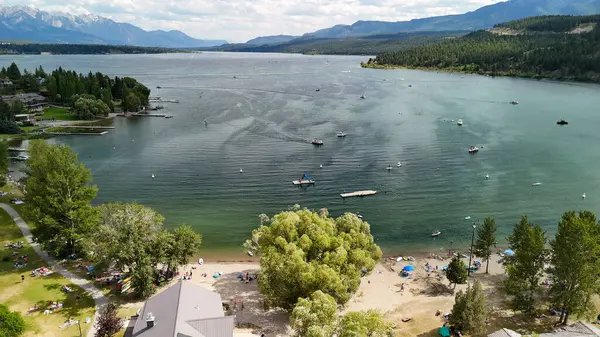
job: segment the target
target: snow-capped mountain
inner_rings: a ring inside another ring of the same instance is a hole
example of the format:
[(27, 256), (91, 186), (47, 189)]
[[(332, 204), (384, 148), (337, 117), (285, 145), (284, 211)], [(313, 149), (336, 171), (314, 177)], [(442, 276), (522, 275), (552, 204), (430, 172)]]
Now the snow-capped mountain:
[(30, 6), (0, 6), (0, 39), (7, 40), (23, 40), (50, 43), (82, 43), (128, 45), (178, 48), (191, 47), (205, 47), (225, 44), (227, 41), (215, 40), (202, 40), (193, 38), (178, 30), (166, 31), (161, 30), (147, 31), (127, 23), (120, 23), (95, 14), (87, 14), (75, 15), (57, 12), (53, 13), (42, 11)]

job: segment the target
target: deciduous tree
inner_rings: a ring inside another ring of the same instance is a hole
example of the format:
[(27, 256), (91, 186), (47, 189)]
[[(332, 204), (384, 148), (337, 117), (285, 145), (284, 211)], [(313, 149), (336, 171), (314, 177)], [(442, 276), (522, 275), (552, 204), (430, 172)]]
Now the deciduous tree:
[(522, 217), (521, 221), (515, 225), (513, 232), (508, 238), (509, 247), (514, 250), (515, 254), (505, 260), (505, 264), (508, 277), (505, 281), (505, 288), (508, 294), (512, 296), (512, 303), (515, 308), (522, 311), (527, 314), (534, 314), (539, 298), (540, 283), (544, 268), (544, 264), (547, 258), (546, 239), (545, 234), (540, 225), (534, 225), (528, 222), (527, 217)]
[(338, 329), (337, 337), (356, 337), (360, 336), (381, 337), (388, 337), (394, 335), (393, 328), (393, 324), (387, 322), (379, 312), (375, 310), (367, 310), (369, 311), (353, 312), (349, 312), (341, 318)]
[(327, 212), (316, 213), (303, 208), (303, 210), (287, 211), (278, 214), (254, 231), (251, 245), (260, 255), (261, 272), (258, 280), (260, 291), (276, 306), (291, 309), (299, 298), (306, 298), (318, 289), (333, 297), (338, 303), (346, 303), (359, 286), (361, 274), (369, 272), (381, 257), (381, 250), (375, 243), (368, 223), (349, 213), (335, 219), (328, 217)]
[(97, 212), (90, 204), (96, 195), (98, 189), (90, 183), (92, 179), (90, 170), (78, 161), (77, 155), (67, 146), (50, 144), (39, 140), (30, 142), (29, 151), (29, 158), (26, 162), (24, 182), (27, 188), (25, 212), (28, 217), (35, 225), (33, 232), (34, 238), (45, 249), (53, 254), (61, 257), (80, 252), (80, 242), (95, 229), (98, 222)]
[(94, 337), (111, 337), (117, 334), (121, 329), (123, 325), (123, 320), (118, 315), (117, 309), (117, 305), (113, 302), (109, 302), (102, 310), (95, 325), (96, 331)]
[(337, 303), (333, 297), (318, 290), (311, 294), (310, 298), (300, 298), (294, 308), (290, 318), (292, 328), (298, 337), (328, 337), (333, 336), (337, 328)]
[(477, 229), (477, 239), (475, 245), (475, 249), (476, 255), (482, 257), (486, 262), (486, 274), (489, 270), (489, 262), (491, 257), (492, 251), (492, 247), (496, 247), (496, 230), (497, 230), (495, 221), (492, 217), (488, 217), (484, 219), (483, 226)]
[(600, 229), (595, 216), (592, 212), (586, 211), (578, 212), (570, 211), (564, 213), (558, 224), (558, 230), (555, 237), (551, 242), (552, 253), (551, 258), (552, 269), (550, 274), (552, 282), (550, 292), (553, 304), (561, 311), (559, 323), (566, 324), (570, 315), (585, 316), (592, 315), (594, 307), (591, 296), (600, 290), (600, 282), (598, 276), (600, 269)]
[(5, 337), (19, 337), (23, 335), (26, 329), (26, 324), (20, 313), (11, 311), (9, 309), (6, 305), (0, 303), (0, 336)]

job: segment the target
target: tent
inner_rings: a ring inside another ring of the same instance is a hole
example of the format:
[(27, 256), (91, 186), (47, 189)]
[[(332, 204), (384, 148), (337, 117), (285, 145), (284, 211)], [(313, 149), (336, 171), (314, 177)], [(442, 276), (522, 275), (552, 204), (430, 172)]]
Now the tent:
[(516, 253), (513, 250), (509, 249), (508, 249), (504, 251), (504, 254), (508, 256), (512, 256)]
[(408, 266), (404, 266), (403, 271), (414, 271), (414, 266), (410, 265), (406, 265)]
[(439, 331), (440, 336), (445, 337), (450, 337), (450, 332), (448, 327), (444, 325), (444, 326), (441, 327)]
[(221, 275), (218, 273), (214, 273), (213, 276), (213, 278), (217, 278)]

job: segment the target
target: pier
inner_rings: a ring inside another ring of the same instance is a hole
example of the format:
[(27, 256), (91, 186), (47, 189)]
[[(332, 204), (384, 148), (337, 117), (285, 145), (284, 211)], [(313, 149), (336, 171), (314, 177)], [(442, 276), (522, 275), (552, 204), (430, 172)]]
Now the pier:
[(24, 148), (9, 147), (8, 150), (11, 151), (26, 152), (28, 152), (28, 149)]
[(47, 134), (54, 135), (81, 135), (96, 136), (100, 136), (104, 135), (108, 133), (108, 131), (104, 131), (99, 133), (94, 133), (88, 132), (90, 133), (80, 132), (47, 132)]
[(374, 190), (362, 190), (364, 191), (359, 191), (348, 193), (343, 193), (339, 195), (343, 198), (356, 197), (361, 197), (374, 195), (378, 192)]
[(70, 125), (66, 125), (64, 126), (60, 126), (60, 128), (70, 128), (89, 129), (104, 129), (106, 130), (111, 129), (115, 129), (115, 127), (113, 126), (84, 126)]
[(162, 117), (164, 118), (168, 116), (165, 114), (155, 114), (137, 113), (131, 113), (130, 116), (148, 117)]

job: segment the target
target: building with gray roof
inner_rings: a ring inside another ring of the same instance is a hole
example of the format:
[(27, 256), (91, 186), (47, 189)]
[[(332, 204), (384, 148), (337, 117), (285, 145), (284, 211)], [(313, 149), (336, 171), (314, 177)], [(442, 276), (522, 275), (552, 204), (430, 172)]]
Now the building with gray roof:
[[(600, 329), (591, 324), (581, 322), (577, 322), (571, 325), (559, 328), (552, 332), (548, 333), (544, 333), (537, 335), (540, 337), (600, 337)], [(511, 330), (507, 329), (502, 329), (488, 335), (488, 337), (522, 337), (523, 335)]]

